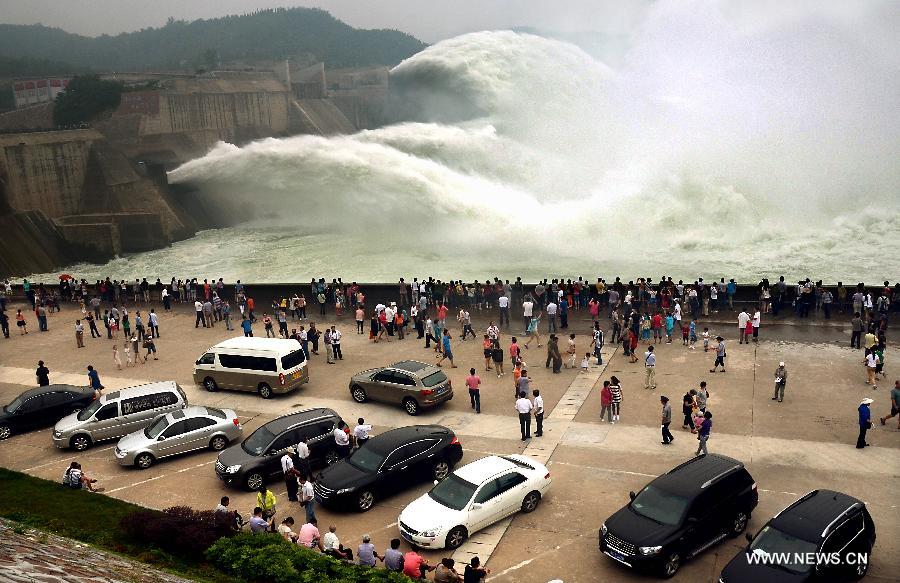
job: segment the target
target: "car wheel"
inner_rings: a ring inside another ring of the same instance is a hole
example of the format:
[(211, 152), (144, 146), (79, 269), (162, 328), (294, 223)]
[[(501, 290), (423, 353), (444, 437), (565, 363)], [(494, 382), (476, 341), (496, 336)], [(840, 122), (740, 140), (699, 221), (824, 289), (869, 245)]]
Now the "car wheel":
[(374, 496), (372, 492), (368, 490), (364, 490), (358, 493), (356, 503), (357, 501), (357, 509), (361, 512), (365, 512), (369, 510), (373, 506), (374, 500)]
[(74, 450), (78, 451), (82, 451), (86, 450), (91, 447), (91, 440), (88, 436), (84, 435), (77, 435), (72, 437), (70, 441), (70, 445)]
[(8, 439), (12, 434), (12, 429), (7, 424), (2, 424), (0, 427), (0, 440)]
[(263, 485), (264, 482), (262, 474), (255, 472), (250, 474), (246, 477), (245, 484), (247, 489), (251, 491), (255, 491), (259, 489), (259, 487)]
[(406, 398), (403, 402), (404, 409), (409, 415), (414, 416), (418, 414), (420, 408), (418, 403), (415, 399), (411, 398)]
[(336, 450), (332, 449), (326, 453), (324, 460), (326, 465), (330, 466), (337, 462), (341, 459), (339, 454)]
[(433, 475), (434, 479), (440, 481), (445, 479), (448, 475), (450, 471), (450, 465), (446, 460), (442, 460), (434, 464), (433, 468)]
[(147, 469), (151, 467), (154, 463), (154, 459), (152, 455), (148, 453), (142, 453), (135, 458), (135, 466), (140, 469)]
[(681, 556), (676, 552), (668, 554), (662, 566), (662, 575), (666, 578), (671, 578), (677, 573), (681, 565)]
[(264, 399), (268, 399), (272, 398), (273, 394), (272, 389), (267, 383), (261, 383), (258, 388), (259, 395)]
[(734, 517), (728, 534), (731, 539), (739, 536), (746, 530), (749, 519), (749, 515), (742, 511), (739, 511)]
[(225, 437), (221, 436), (217, 436), (212, 438), (210, 442), (210, 449), (216, 451), (220, 451), (225, 449), (228, 445), (228, 441)]
[(541, 500), (541, 494), (537, 491), (533, 491), (526, 495), (526, 496), (523, 500), (521, 508), (523, 513), (529, 513), (535, 510), (538, 506)]
[(365, 391), (362, 387), (358, 385), (354, 385), (351, 390), (351, 394), (354, 400), (359, 403), (364, 403), (367, 399), (367, 395)]
[(464, 543), (468, 536), (467, 530), (462, 526), (457, 526), (450, 530), (446, 538), (445, 544), (445, 548), (452, 550), (459, 548)]
[(214, 379), (210, 378), (211, 377), (206, 377), (203, 382), (204, 388), (209, 392), (217, 392), (218, 388), (217, 384)]

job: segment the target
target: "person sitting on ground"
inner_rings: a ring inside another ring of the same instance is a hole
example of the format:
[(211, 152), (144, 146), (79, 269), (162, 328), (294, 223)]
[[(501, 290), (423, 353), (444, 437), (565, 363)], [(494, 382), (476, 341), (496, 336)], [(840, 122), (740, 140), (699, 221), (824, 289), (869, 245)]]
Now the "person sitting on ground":
[(253, 534), (263, 533), (270, 529), (272, 525), (272, 520), (266, 520), (263, 516), (263, 509), (258, 506), (253, 509), (253, 516), (250, 518), (249, 523), (250, 529)]
[(226, 522), (230, 525), (233, 530), (239, 531), (245, 522), (237, 511), (229, 509), (230, 499), (228, 496), (223, 496), (220, 500), (220, 504), (215, 509), (215, 513), (217, 518)]
[(370, 541), (370, 536), (367, 534), (362, 537), (362, 542), (359, 546), (357, 556), (359, 564), (364, 566), (375, 567), (376, 563), (376, 560), (384, 560), (384, 558), (378, 555), (374, 545)]
[(386, 550), (382, 560), (386, 569), (396, 572), (402, 572), (404, 565), (404, 555), (399, 549), (401, 542), (399, 538), (393, 538), (390, 543), (390, 548)]
[(335, 558), (344, 560), (353, 561), (352, 549), (344, 549), (344, 548), (336, 534), (336, 526), (332, 524), (329, 528), (329, 532), (322, 537), (322, 542), (324, 546), (324, 553)]
[(434, 573), (434, 583), (461, 583), (464, 579), (454, 570), (454, 560), (451, 558), (443, 558), (440, 564), (436, 566)]
[(470, 564), (466, 565), (463, 579), (464, 583), (482, 583), (485, 579), (487, 575), (491, 573), (490, 569), (480, 567), (480, 559), (476, 556), (471, 559)]
[(409, 550), (403, 557), (403, 573), (408, 576), (415, 579), (425, 579), (427, 572), (436, 569), (432, 565), (431, 567), (427, 560), (413, 550)]
[(320, 551), (324, 551), (324, 547), (322, 543), (319, 531), (317, 527), (317, 520), (313, 518), (308, 522), (301, 526), (296, 544), (312, 549), (318, 547)]
[(92, 492), (101, 492), (105, 489), (101, 487), (95, 488), (93, 485), (98, 481), (87, 476), (83, 471), (80, 463), (73, 461), (64, 474), (63, 479), (63, 484), (74, 489), (86, 489)]
[(278, 533), (287, 541), (296, 543), (299, 535), (292, 530), (292, 528), (295, 522), (293, 518), (289, 516), (283, 520), (277, 529)]

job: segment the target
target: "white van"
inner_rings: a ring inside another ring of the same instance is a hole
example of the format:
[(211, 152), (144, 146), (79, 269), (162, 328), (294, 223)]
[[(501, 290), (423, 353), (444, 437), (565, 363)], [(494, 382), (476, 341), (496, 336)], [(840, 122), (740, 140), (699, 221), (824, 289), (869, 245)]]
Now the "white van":
[(221, 388), (257, 392), (265, 399), (271, 398), (273, 394), (290, 392), (309, 380), (308, 362), (300, 344), (296, 340), (251, 337), (237, 337), (222, 342), (210, 348), (196, 361), (193, 376), (194, 382), (213, 392)]

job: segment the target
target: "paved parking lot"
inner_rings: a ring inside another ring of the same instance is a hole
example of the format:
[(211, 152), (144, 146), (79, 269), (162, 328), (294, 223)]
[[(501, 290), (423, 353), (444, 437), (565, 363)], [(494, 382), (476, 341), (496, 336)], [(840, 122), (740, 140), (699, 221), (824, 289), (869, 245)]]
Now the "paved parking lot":
[[(265, 421), (303, 407), (329, 406), (350, 422), (363, 415), (377, 432), (413, 423), (441, 423), (457, 431), (464, 450), (463, 464), (490, 453), (525, 453), (548, 457), (554, 485), (535, 513), (513, 517), (507, 529), (492, 529), (495, 540), (481, 547), (483, 556), (497, 542), (488, 562), (494, 580), (542, 583), (555, 578), (570, 582), (647, 580), (617, 565), (597, 552), (597, 531), (603, 520), (628, 501), (628, 490), (638, 490), (650, 479), (689, 458), (697, 444), (689, 433), (673, 429), (677, 440), (669, 449), (659, 445), (658, 394), (668, 394), (677, 413), (681, 395), (703, 379), (709, 381), (715, 426), (709, 449), (743, 460), (760, 486), (760, 502), (748, 529), (755, 532), (773, 514), (811, 489), (826, 487), (843, 491), (867, 502), (876, 522), (878, 539), (868, 580), (896, 580), (898, 549), (897, 506), (900, 436), (895, 424), (870, 433), (874, 447), (856, 451), (856, 408), (862, 396), (874, 396), (873, 417), (886, 414), (891, 378), (877, 393), (864, 386), (860, 354), (834, 342), (844, 333), (840, 328), (806, 329), (798, 342), (796, 328), (771, 327), (758, 346), (729, 345), (728, 373), (710, 375), (711, 356), (676, 344), (658, 347), (657, 392), (642, 390), (642, 367), (614, 354), (607, 368), (553, 375), (543, 366), (546, 352), (534, 346), (524, 354), (536, 387), (541, 388), (548, 414), (544, 439), (521, 443), (512, 398), (512, 374), (499, 378), (483, 369), (480, 342), (453, 343), (459, 369), (447, 369), (457, 394), (453, 401), (413, 419), (394, 406), (353, 403), (346, 384), (351, 373), (406, 358), (434, 358), (416, 339), (375, 344), (355, 334), (349, 318), (337, 322), (344, 332), (344, 360), (329, 366), (322, 355), (312, 357), (310, 383), (295, 393), (264, 401), (256, 395), (230, 392), (208, 393), (191, 383), (192, 362), (209, 346), (232, 335), (222, 327), (195, 330), (189, 311), (161, 315), (160, 360), (117, 372), (112, 364), (112, 340), (86, 338), (87, 348), (77, 351), (72, 330), (75, 311), (68, 309), (50, 318), (50, 331), (0, 341), (0, 401), (7, 402), (33, 382), (33, 368), (40, 357), (50, 366), (52, 380), (85, 378), (85, 365), (94, 364), (108, 388), (123, 386), (144, 380), (174, 379), (184, 387), (191, 403), (233, 408), (240, 413), (246, 436)], [(99, 444), (81, 455), (52, 447), (49, 429), (16, 436), (0, 444), (0, 465), (57, 481), (74, 458), (107, 489), (105, 494), (159, 509), (178, 504), (211, 509), (224, 493), (232, 497), (232, 505), (246, 515), (254, 504), (255, 495), (225, 486), (215, 477), (213, 452), (200, 452), (166, 460), (145, 471), (119, 467), (112, 455), (114, 442)], [(403, 507), (430, 487), (427, 481), (380, 501), (366, 514), (336, 512), (317, 507), (320, 526), (335, 524), (343, 543), (355, 547), (363, 534), (370, 534), (380, 553), (397, 534), (396, 519)], [(716, 546), (684, 566), (676, 581), (715, 581), (722, 567), (739, 551), (742, 538)], [(625, 396), (619, 425), (599, 423), (599, 392), (592, 379), (621, 378)], [(471, 365), (483, 376), (481, 416), (470, 410), (463, 381)], [(792, 374), (784, 404), (770, 401), (772, 371), (783, 358)], [(586, 351), (588, 322), (570, 319), (581, 352)], [(303, 517), (303, 510), (281, 495), (278, 516)], [(720, 325), (718, 332), (730, 337), (734, 326)], [(434, 562), (445, 553), (432, 551), (424, 554)], [(476, 314), (476, 331), (487, 322)], [(276, 493), (283, 494), (283, 484), (273, 484)]]

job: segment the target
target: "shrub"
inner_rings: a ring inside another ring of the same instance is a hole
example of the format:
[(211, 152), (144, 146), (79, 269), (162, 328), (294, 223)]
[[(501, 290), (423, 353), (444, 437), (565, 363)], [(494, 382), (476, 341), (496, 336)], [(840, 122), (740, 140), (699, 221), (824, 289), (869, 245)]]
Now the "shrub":
[(315, 583), (326, 581), (333, 583), (412, 583), (411, 579), (403, 575), (383, 569), (365, 567), (340, 561), (288, 542), (276, 534), (245, 534), (219, 539), (207, 550), (206, 555), (220, 570), (245, 580), (272, 583)]
[(233, 534), (229, 524), (218, 519), (214, 510), (198, 511), (182, 506), (165, 509), (162, 513), (148, 510), (135, 512), (124, 517), (121, 522), (122, 529), (135, 540), (179, 555), (198, 558), (218, 539)]

